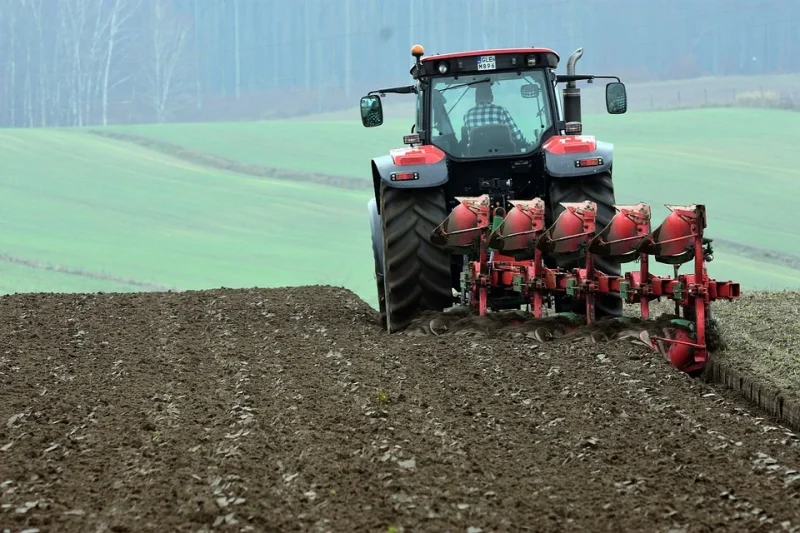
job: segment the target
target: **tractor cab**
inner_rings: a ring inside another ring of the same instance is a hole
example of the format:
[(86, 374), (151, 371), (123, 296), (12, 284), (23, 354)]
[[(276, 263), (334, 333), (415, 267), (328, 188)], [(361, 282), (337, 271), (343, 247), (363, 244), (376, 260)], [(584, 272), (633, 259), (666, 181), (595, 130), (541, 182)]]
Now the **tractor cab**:
[[(553, 50), (541, 48), (515, 48), (436, 55), (422, 58), (424, 51), (419, 44), (411, 49), (416, 62), (410, 72), (418, 84), (373, 91), (361, 99), (362, 123), (366, 128), (383, 124), (382, 97), (389, 93), (415, 94), (417, 98), (416, 115), (412, 133), (403, 139), (406, 144), (434, 145), (452, 159), (464, 161), (492, 158), (516, 158), (528, 156), (541, 149), (544, 143), (553, 136), (581, 133), (579, 89), (574, 86), (577, 80), (593, 80), (596, 76), (558, 76), (555, 72), (560, 58)], [(626, 112), (625, 86), (617, 80), (606, 87), (606, 105), (609, 113), (617, 114)], [(564, 106), (558, 97), (556, 86), (558, 82), (570, 83), (564, 93)], [(574, 71), (575, 54), (569, 63)]]

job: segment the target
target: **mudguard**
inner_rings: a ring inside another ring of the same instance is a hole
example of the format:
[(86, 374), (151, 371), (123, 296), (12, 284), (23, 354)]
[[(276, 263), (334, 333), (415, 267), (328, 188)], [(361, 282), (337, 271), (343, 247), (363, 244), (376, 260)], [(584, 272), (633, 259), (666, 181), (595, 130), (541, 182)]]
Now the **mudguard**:
[(613, 144), (596, 140), (594, 136), (567, 135), (550, 137), (543, 145), (545, 153), (545, 169), (547, 174), (555, 178), (564, 178), (583, 177), (604, 172), (608, 172), (612, 165), (613, 159)]
[(377, 201), (373, 198), (368, 203), (368, 209), (370, 221), (371, 235), (376, 275), (383, 275), (384, 269), (382, 238), (382, 232), (380, 216), (378, 212)]
[(440, 186), (448, 181), (448, 174), (445, 153), (434, 145), (423, 145), (416, 147), (391, 150), (388, 155), (377, 157), (372, 160), (372, 170), (376, 196), (378, 197), (380, 180), (393, 188), (426, 188)]

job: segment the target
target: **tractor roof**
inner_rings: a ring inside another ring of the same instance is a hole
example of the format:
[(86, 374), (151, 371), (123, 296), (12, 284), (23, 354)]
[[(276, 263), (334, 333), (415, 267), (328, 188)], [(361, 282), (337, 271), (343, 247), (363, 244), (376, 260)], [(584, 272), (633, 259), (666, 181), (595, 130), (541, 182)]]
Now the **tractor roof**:
[(516, 71), (522, 68), (539, 68), (543, 67), (555, 69), (558, 65), (560, 59), (557, 53), (550, 49), (533, 47), (525, 48), (490, 49), (441, 54), (422, 58), (424, 51), (423, 47), (418, 44), (412, 47), (412, 55), (421, 61), (413, 66), (410, 72), (415, 79), (428, 76), (438, 76), (442, 75), (459, 76), (488, 71), (500, 72), (507, 71)]
[(537, 53), (550, 54), (554, 55), (557, 61), (561, 59), (556, 52), (550, 49), (531, 47), (529, 48), (517, 48), (491, 49), (440, 54), (436, 54), (422, 58), (421, 63), (446, 59), (454, 59), (478, 56), (491, 55), (520, 54), (528, 54)]

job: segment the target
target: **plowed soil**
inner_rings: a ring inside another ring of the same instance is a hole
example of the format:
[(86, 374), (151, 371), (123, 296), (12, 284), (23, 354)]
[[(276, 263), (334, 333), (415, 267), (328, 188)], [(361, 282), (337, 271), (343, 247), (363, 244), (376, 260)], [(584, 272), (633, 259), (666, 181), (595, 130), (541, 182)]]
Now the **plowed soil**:
[(0, 300), (0, 531), (52, 532), (225, 531), (447, 532), (538, 531), (800, 531), (800, 439), (737, 400), (674, 370), (646, 349), (622, 342), (593, 345), (559, 341), (539, 345), (531, 338), (384, 335), (371, 308), (344, 289), (310, 287), (287, 290), (225, 290), (171, 294), (80, 295), (16, 295)]

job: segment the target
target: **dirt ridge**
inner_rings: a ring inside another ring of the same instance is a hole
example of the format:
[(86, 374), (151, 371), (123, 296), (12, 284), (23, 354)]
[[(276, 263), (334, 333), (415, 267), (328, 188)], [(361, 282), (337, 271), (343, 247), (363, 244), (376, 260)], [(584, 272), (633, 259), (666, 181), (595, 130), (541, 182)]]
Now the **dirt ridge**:
[(791, 254), (740, 243), (724, 239), (714, 238), (713, 242), (722, 248), (730, 251), (737, 255), (745, 257), (769, 264), (783, 266), (795, 270), (800, 270), (800, 255)]
[(44, 270), (66, 274), (90, 279), (112, 281), (128, 285), (150, 291), (158, 291), (179, 290), (176, 288), (163, 285), (151, 282), (147, 282), (100, 272), (94, 272), (41, 261), (33, 259), (22, 258), (11, 254), (0, 252), (0, 261), (15, 264), (22, 265), (31, 268)]
[(169, 142), (149, 138), (129, 133), (90, 129), (88, 133), (102, 137), (134, 144), (193, 164), (256, 177), (315, 184), (348, 190), (372, 190), (372, 184), (370, 180), (308, 172), (301, 172), (246, 163), (202, 152)]
[(800, 402), (787, 398), (780, 389), (761, 380), (737, 368), (729, 361), (723, 358), (711, 357), (704, 376), (705, 382), (721, 385), (737, 393), (749, 402), (791, 429), (800, 432)]

